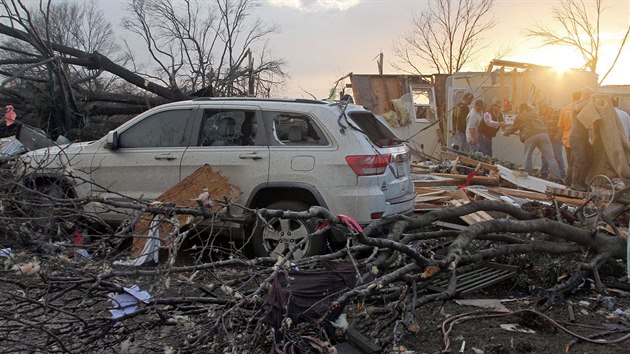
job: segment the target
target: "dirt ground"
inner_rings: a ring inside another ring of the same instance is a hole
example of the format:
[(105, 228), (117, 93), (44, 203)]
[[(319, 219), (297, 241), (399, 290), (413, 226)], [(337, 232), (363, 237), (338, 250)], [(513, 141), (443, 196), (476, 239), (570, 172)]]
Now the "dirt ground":
[[(416, 334), (407, 333), (402, 339), (401, 343), (408, 350), (418, 353), (437, 353), (446, 348), (441, 325), (450, 317), (470, 313), (466, 320), (454, 325), (449, 335), (451, 352), (496, 354), (515, 353), (630, 353), (630, 338), (618, 344), (594, 344), (578, 340), (567, 331), (586, 337), (617, 329), (623, 332), (603, 336), (602, 339), (611, 340), (627, 335), (630, 330), (630, 292), (618, 289), (607, 287), (604, 294), (598, 294), (593, 283), (587, 280), (579, 290), (563, 299), (559, 299), (555, 305), (541, 313), (532, 312), (541, 296), (531, 292), (510, 290), (515, 281), (509, 280), (504, 283), (444, 302), (425, 305), (416, 311), (416, 318), (421, 327)], [(492, 310), (457, 303), (458, 299), (499, 299), (508, 310), (515, 313), (509, 316), (491, 317)], [(619, 279), (611, 277), (603, 280), (604, 284), (613, 284)], [(512, 324), (518, 331), (512, 331), (500, 327)], [(573, 309), (574, 321), (570, 321), (569, 306)]]
[[(587, 337), (614, 330), (618, 332), (600, 338), (610, 341), (630, 333), (630, 291), (613, 286), (625, 275), (625, 263), (619, 261), (600, 269), (605, 292), (598, 293), (592, 280), (588, 278), (575, 292), (557, 300), (551, 308), (540, 313), (533, 311), (555, 280), (564, 278), (574, 265), (571, 260), (561, 264), (552, 258), (527, 258), (527, 262), (518, 265), (523, 269), (516, 277), (483, 289), (445, 301), (426, 303), (414, 312), (413, 327), (396, 328), (399, 340), (393, 344), (403, 346), (412, 353), (438, 353), (446, 348), (442, 325), (455, 316), (468, 315), (463, 321), (455, 323), (447, 337), (450, 342), (450, 353), (498, 354), (511, 353), (630, 353), (630, 339), (616, 344), (593, 344), (578, 340), (566, 330)], [(65, 263), (59, 260), (43, 262), (39, 275), (26, 277), (7, 270), (0, 272), (0, 324), (0, 337), (3, 332), (15, 335), (16, 308), (9, 301), (16, 301), (26, 294), (35, 299), (40, 292), (49, 296), (65, 293), (49, 304), (73, 312), (89, 324), (90, 330), (84, 330), (76, 336), (69, 332), (63, 340), (69, 345), (75, 340), (90, 344), (89, 333), (102, 331), (102, 336), (92, 335), (100, 341), (98, 352), (119, 353), (127, 345), (130, 353), (164, 352), (182, 347), (192, 333), (202, 333), (216, 323), (224, 320), (225, 307), (206, 305), (198, 300), (213, 294), (223, 294), (217, 287), (208, 294), (208, 284), (243, 277), (241, 268), (225, 268), (215, 271), (198, 272), (194, 279), (190, 273), (175, 274), (168, 280), (170, 287), (165, 287), (166, 279), (161, 276), (138, 277), (130, 273), (114, 278), (120, 284), (138, 284), (160, 300), (118, 329), (102, 330), (113, 323), (108, 310), (110, 305), (104, 297), (110, 290), (105, 286), (86, 297), (94, 283), (93, 274), (107, 270), (106, 266), (73, 260)], [(395, 321), (378, 320), (387, 316), (364, 315), (384, 304), (366, 303), (362, 314), (353, 314), (356, 303), (350, 304), (346, 310), (349, 322), (376, 344), (391, 348)], [(512, 314), (499, 316), (491, 310), (468, 305), (458, 304), (458, 300), (475, 300), (480, 299), (498, 299)], [(62, 277), (59, 284), (47, 284), (56, 273), (73, 280), (86, 278), (83, 287), (66, 292)], [(216, 353), (226, 350), (213, 344), (211, 339), (209, 344), (187, 352)], [(44, 322), (49, 320), (44, 311), (35, 317), (23, 306), (25, 318)], [(269, 338), (261, 339), (266, 345), (248, 353), (270, 353), (270, 334), (264, 334)], [(17, 346), (0, 338), (0, 352)], [(190, 302), (176, 303), (171, 299), (191, 298)], [(41, 334), (37, 328), (29, 328), (29, 335)], [(70, 314), (64, 314), (73, 325), (77, 323)], [(575, 321), (570, 320), (569, 303), (573, 310)], [(140, 268), (149, 271), (155, 267), (147, 266)], [(501, 326), (515, 328), (519, 331), (505, 329)], [(23, 255), (24, 260), (30, 259), (30, 255)]]

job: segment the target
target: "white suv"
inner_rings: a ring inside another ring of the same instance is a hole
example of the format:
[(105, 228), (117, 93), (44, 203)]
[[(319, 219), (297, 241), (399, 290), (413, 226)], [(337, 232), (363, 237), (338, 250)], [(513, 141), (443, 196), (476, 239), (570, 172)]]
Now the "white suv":
[[(29, 180), (47, 193), (72, 197), (100, 196), (114, 200), (125, 197), (154, 199), (204, 164), (208, 164), (228, 178), (230, 183), (239, 187), (242, 193), (240, 203), (250, 208), (304, 210), (313, 205), (323, 206), (335, 213), (351, 216), (363, 225), (383, 216), (412, 213), (415, 193), (410, 176), (410, 154), (408, 148), (371, 112), (358, 105), (311, 100), (286, 100), (243, 98), (201, 98), (167, 104), (151, 109), (130, 120), (97, 141), (36, 150), (27, 154), (25, 159), (30, 165)], [(256, 255), (285, 254), (293, 244), (313, 231), (314, 226), (307, 223), (272, 219), (268, 226), (259, 229), (251, 242)], [(323, 251), (326, 242), (322, 239), (309, 240), (296, 256), (310, 255)], [(100, 216), (113, 222), (124, 214), (117, 212)]]

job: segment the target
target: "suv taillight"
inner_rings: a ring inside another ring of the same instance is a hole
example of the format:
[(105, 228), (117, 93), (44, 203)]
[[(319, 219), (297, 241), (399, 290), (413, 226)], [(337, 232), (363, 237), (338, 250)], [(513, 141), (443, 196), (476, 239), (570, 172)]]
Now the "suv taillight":
[(391, 160), (391, 154), (383, 154), (381, 155), (354, 155), (346, 156), (346, 160), (349, 165), (355, 173), (359, 176), (366, 176), (383, 174), (386, 171), (387, 167)]

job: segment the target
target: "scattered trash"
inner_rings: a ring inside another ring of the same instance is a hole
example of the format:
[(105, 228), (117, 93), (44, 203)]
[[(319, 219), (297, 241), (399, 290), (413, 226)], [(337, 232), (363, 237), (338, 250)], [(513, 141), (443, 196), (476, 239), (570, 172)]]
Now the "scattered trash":
[(406, 347), (401, 345), (396, 347), (396, 346), (392, 348), (391, 354), (414, 354), (417, 352), (413, 351), (409, 351)]
[(83, 258), (83, 259), (90, 260), (93, 258), (91, 256), (86, 249), (80, 248), (79, 249), (75, 249), (74, 253), (76, 253), (74, 254)]
[(617, 303), (617, 299), (613, 297), (607, 296), (600, 299), (600, 305), (604, 308), (610, 311), (612, 311), (615, 307)]
[(6, 107), (7, 111), (5, 114), (5, 125), (8, 126), (9, 126), (15, 123), (16, 117), (17, 116), (15, 112), (14, 111), (14, 107), (11, 105), (7, 105)]
[(125, 293), (109, 293), (107, 296), (109, 301), (114, 305), (114, 309), (108, 310), (112, 313), (112, 318), (116, 319), (128, 314), (134, 313), (138, 308), (138, 303), (141, 302), (148, 304), (151, 297), (149, 293), (145, 291), (141, 291), (137, 285), (134, 285), (130, 288), (124, 287)]
[(203, 188), (203, 192), (195, 199), (194, 199), (200, 207), (212, 207), (213, 203), (207, 188)]
[(28, 276), (33, 275), (39, 272), (40, 268), (40, 264), (36, 261), (31, 261), (33, 262), (29, 262), (21, 264), (15, 264), (11, 269), (17, 274), (27, 275)]
[(330, 323), (336, 328), (338, 328), (345, 332), (349, 326), (349, 324), (347, 320), (347, 317), (345, 313), (343, 313), (333, 322)]
[(630, 309), (625, 309), (617, 308), (614, 312), (613, 310), (613, 314), (619, 318), (625, 319), (626, 321), (630, 321)]
[(3, 145), (1, 150), (0, 151), (0, 158), (8, 158), (19, 155), (25, 152), (26, 152), (25, 146), (18, 140), (14, 139), (9, 142)]
[(72, 240), (75, 246), (81, 246), (85, 245), (86, 242), (81, 233), (79, 230), (76, 230), (71, 234)]
[(568, 302), (567, 305), (568, 317), (570, 322), (575, 322), (575, 317), (573, 305), (571, 302)]
[(155, 215), (151, 223), (149, 233), (139, 257), (138, 257), (123, 261), (117, 261), (113, 262), (114, 265), (133, 266), (140, 266), (149, 262), (159, 262), (159, 252), (161, 243), (160, 238), (160, 230), (159, 225), (160, 215)]
[(0, 249), (0, 258), (11, 257), (12, 255), (12, 249), (10, 248), (3, 248), (5, 249)]
[(515, 323), (511, 323), (509, 324), (501, 324), (500, 327), (501, 328), (509, 331), (533, 334), (537, 333), (535, 331)]
[(508, 308), (502, 304), (500, 299), (460, 299), (455, 301), (458, 305), (471, 306), (488, 309), (497, 311), (501, 311), (508, 312)]

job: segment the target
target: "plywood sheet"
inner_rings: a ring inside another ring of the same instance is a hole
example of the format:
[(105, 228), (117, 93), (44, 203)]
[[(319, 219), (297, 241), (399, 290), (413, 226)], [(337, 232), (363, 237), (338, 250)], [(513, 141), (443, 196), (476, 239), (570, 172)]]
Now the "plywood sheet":
[[(184, 207), (194, 207), (198, 206), (196, 199), (206, 188), (212, 200), (227, 198), (228, 200), (236, 202), (240, 196), (240, 192), (239, 188), (230, 184), (227, 178), (220, 173), (213, 171), (210, 165), (206, 164), (201, 167), (167, 191), (155, 200), (164, 203), (171, 203), (177, 206)], [(134, 237), (132, 247), (132, 255), (136, 257), (140, 256), (146, 240), (153, 215), (150, 213), (144, 213), (134, 227), (133, 234), (140, 237)], [(160, 238), (164, 246), (169, 244), (168, 235), (174, 231), (174, 227), (170, 222), (162, 221), (160, 224)], [(178, 223), (182, 226), (194, 221), (189, 215), (177, 215), (176, 218)]]

